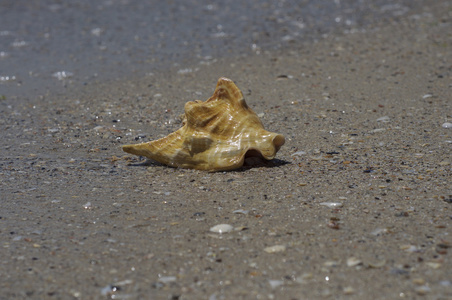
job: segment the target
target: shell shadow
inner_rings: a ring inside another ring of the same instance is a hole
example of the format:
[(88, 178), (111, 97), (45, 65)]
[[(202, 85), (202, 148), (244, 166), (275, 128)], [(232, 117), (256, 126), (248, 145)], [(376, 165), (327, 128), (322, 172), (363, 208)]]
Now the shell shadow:
[[(226, 171), (217, 171), (220, 172), (244, 172), (251, 169), (258, 168), (275, 168), (290, 164), (292, 163), (286, 160), (276, 159), (276, 158), (269, 161), (264, 160), (260, 160), (258, 163), (248, 164), (245, 163), (243, 166), (237, 169)], [(166, 165), (150, 159), (146, 159), (145, 161), (141, 161), (127, 164), (127, 166), (134, 167), (165, 167), (173, 169), (177, 169), (178, 168), (171, 167)], [(216, 173), (215, 172), (210, 173)]]
[(259, 161), (258, 163), (248, 164), (246, 163), (241, 167), (237, 169), (228, 171), (226, 172), (244, 172), (251, 169), (258, 168), (275, 168), (290, 164), (291, 164), (291, 162), (284, 160), (274, 158), (274, 159), (268, 161), (264, 160)]
[(154, 161), (150, 159), (145, 159), (147, 160), (135, 162), (127, 164), (127, 166), (134, 167), (152, 167), (150, 166), (159, 167), (165, 166), (165, 167), (167, 166), (156, 161)]

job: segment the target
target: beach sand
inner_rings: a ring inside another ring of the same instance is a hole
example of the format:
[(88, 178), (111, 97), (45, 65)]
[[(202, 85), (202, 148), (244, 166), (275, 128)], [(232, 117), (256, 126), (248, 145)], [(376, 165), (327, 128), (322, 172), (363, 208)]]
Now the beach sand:
[[(221, 58), (203, 58), (147, 75), (115, 81), (93, 82), (85, 86), (67, 84), (65, 91), (57, 94), (47, 92), (19, 103), (14, 96), (0, 100), (2, 138), (1, 157), (1, 264), (0, 299), (26, 298), (35, 299), (425, 299), (452, 299), (452, 176), (452, 128), (446, 128), (452, 121), (452, 6), (437, 5), (402, 21), (374, 25), (364, 31), (330, 34), (301, 46)], [(273, 161), (228, 172), (209, 173), (201, 171), (171, 168), (124, 153), (120, 145), (152, 140), (165, 136), (181, 127), (180, 117), (187, 101), (209, 99), (220, 76), (232, 79), (242, 91), (248, 104), (260, 117), (266, 129), (285, 135), (286, 142)], [(219, 224), (230, 224), (234, 230), (222, 234), (211, 232), (210, 228)]]

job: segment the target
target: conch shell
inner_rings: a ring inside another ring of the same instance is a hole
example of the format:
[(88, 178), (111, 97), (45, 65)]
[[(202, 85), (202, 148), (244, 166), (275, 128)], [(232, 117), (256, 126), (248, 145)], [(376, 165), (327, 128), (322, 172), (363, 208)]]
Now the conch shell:
[(258, 157), (270, 160), (274, 158), (276, 153), (285, 142), (284, 136), (279, 134), (270, 132), (265, 130), (257, 115), (248, 107), (242, 93), (237, 87), (232, 80), (225, 78), (219, 78), (214, 95), (204, 102), (199, 100), (187, 102), (185, 106), (185, 116), (183, 122), (183, 127), (163, 138), (150, 142), (132, 145), (123, 145), (123, 151), (136, 155), (146, 157), (172, 167), (188, 168), (201, 170), (216, 171), (232, 170), (243, 166), (246, 157)]

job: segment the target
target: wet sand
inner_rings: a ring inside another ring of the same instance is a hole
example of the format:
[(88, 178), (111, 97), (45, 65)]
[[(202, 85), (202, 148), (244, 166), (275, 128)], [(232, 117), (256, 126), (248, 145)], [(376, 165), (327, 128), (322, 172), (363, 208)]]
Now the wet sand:
[[(46, 93), (22, 102), (11, 96), (0, 101), (2, 138), (1, 163), (1, 249), (2, 257), (0, 299), (26, 298), (43, 299), (409, 299), (447, 299), (452, 297), (452, 212), (451, 167), (452, 130), (444, 123), (452, 123), (452, 63), (451, 6), (438, 5), (398, 22), (375, 25), (365, 31), (330, 35), (302, 46), (224, 58), (194, 61), (139, 78), (94, 82), (82, 87), (67, 81), (66, 92), (58, 94)], [(286, 141), (274, 161), (229, 172), (208, 173), (200, 171), (171, 168), (142, 160), (121, 151), (121, 145), (160, 138), (179, 128), (185, 102), (210, 97), (220, 76), (231, 78), (243, 92), (249, 106), (260, 115), (266, 129), (285, 135)], [(217, 224), (231, 224), (233, 232), (218, 234), (208, 230)]]

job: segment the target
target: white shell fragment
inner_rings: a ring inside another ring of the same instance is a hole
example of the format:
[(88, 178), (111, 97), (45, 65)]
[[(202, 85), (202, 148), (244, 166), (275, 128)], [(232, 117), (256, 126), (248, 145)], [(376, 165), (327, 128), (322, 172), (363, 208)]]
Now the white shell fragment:
[(382, 122), (387, 123), (385, 122), (390, 122), (390, 117), (388, 116), (384, 116), (379, 118), (378, 117), (377, 122)]
[(233, 213), (236, 214), (241, 214), (246, 215), (250, 212), (248, 210), (238, 209), (239, 210), (234, 210)]
[(330, 208), (339, 208), (343, 206), (344, 205), (340, 202), (323, 202), (318, 205), (326, 206)]
[(376, 128), (378, 129), (374, 129), (369, 132), (372, 133), (377, 133), (382, 132), (387, 130), (384, 128)]
[(268, 253), (273, 253), (282, 252), (286, 250), (286, 246), (282, 245), (276, 245), (268, 247), (267, 247), (263, 250)]
[(351, 257), (347, 259), (346, 263), (348, 267), (352, 267), (362, 264), (362, 261), (359, 259), (355, 257)]
[(378, 228), (374, 230), (371, 233), (372, 235), (377, 236), (385, 234), (389, 232), (388, 228)]
[(449, 129), (452, 128), (452, 123), (446, 122), (442, 124), (442, 127), (445, 128)]
[(65, 79), (73, 76), (73, 73), (72, 72), (64, 71), (59, 71), (54, 73), (51, 75), (59, 80), (63, 80)]
[(158, 278), (158, 281), (162, 283), (167, 284), (173, 282), (174, 282), (178, 279), (174, 276), (162, 276)]
[(84, 204), (83, 207), (85, 209), (92, 209), (92, 205), (91, 202), (88, 202)]
[(293, 156), (301, 156), (306, 154), (306, 152), (304, 151), (298, 151), (290, 155)]
[(233, 226), (232, 226), (228, 224), (220, 224), (212, 227), (210, 229), (211, 232), (220, 233), (220, 234), (225, 233), (231, 232), (233, 230)]

